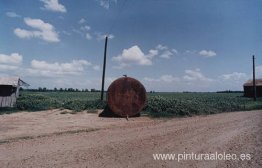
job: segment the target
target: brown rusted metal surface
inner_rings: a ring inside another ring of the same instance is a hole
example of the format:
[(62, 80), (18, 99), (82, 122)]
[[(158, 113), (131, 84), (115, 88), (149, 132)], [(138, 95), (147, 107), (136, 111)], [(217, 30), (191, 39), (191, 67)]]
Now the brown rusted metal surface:
[(129, 117), (134, 116), (140, 112), (143, 108), (145, 106), (146, 100), (146, 91), (143, 85), (137, 80), (133, 78), (129, 77), (121, 77), (113, 82), (109, 87), (107, 93), (107, 101), (108, 105), (112, 111), (113, 112), (118, 115), (123, 117), (127, 116)]

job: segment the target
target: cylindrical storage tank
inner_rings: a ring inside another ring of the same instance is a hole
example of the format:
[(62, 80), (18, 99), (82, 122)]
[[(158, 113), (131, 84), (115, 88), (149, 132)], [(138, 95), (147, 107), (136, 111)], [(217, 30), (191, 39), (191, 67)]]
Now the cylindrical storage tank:
[(109, 107), (112, 112), (120, 116), (125, 117), (131, 117), (136, 115), (142, 110), (145, 105), (146, 101), (146, 91), (143, 85), (137, 80), (133, 78), (129, 77), (121, 77), (114, 81), (109, 87), (107, 93), (107, 102)]

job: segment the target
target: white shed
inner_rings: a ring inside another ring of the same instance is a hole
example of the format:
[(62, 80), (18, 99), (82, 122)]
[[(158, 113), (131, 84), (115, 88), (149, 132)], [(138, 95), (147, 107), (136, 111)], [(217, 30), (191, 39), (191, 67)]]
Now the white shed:
[(22, 86), (29, 86), (29, 84), (28, 84), (23, 81), (18, 77), (0, 77), (0, 107), (13, 107), (16, 101), (16, 100), (19, 96), (19, 88)]

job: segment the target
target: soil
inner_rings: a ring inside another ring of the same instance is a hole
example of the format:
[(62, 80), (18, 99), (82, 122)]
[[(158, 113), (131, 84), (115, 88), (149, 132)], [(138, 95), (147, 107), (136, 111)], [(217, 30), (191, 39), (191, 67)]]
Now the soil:
[[(234, 112), (203, 116), (167, 119), (153, 119), (145, 116), (127, 119), (123, 118), (104, 118), (98, 117), (98, 113), (93, 113), (81, 112), (74, 114), (67, 113), (60, 110), (50, 110), (38, 112), (22, 112), (10, 114), (0, 115), (0, 167), (66, 167), (70, 168), (87, 167), (93, 168), (98, 167), (141, 167), (145, 168), (158, 167), (241, 167), (262, 167), (262, 110), (243, 112)], [(243, 160), (188, 160), (154, 160), (153, 154), (163, 154), (213, 154), (217, 153), (222, 154), (251, 156)]]

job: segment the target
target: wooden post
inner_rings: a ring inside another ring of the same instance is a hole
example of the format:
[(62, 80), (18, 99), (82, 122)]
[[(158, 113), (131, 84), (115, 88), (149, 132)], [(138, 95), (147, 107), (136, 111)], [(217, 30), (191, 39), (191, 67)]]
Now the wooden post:
[(106, 62), (107, 49), (107, 45), (108, 37), (106, 36), (105, 40), (104, 55), (103, 69), (102, 80), (101, 96), (101, 101), (103, 101), (104, 89), (104, 84), (105, 76)]
[(255, 57), (253, 54), (253, 97), (255, 102), (256, 100), (256, 82), (255, 79), (256, 81), (255, 76)]

